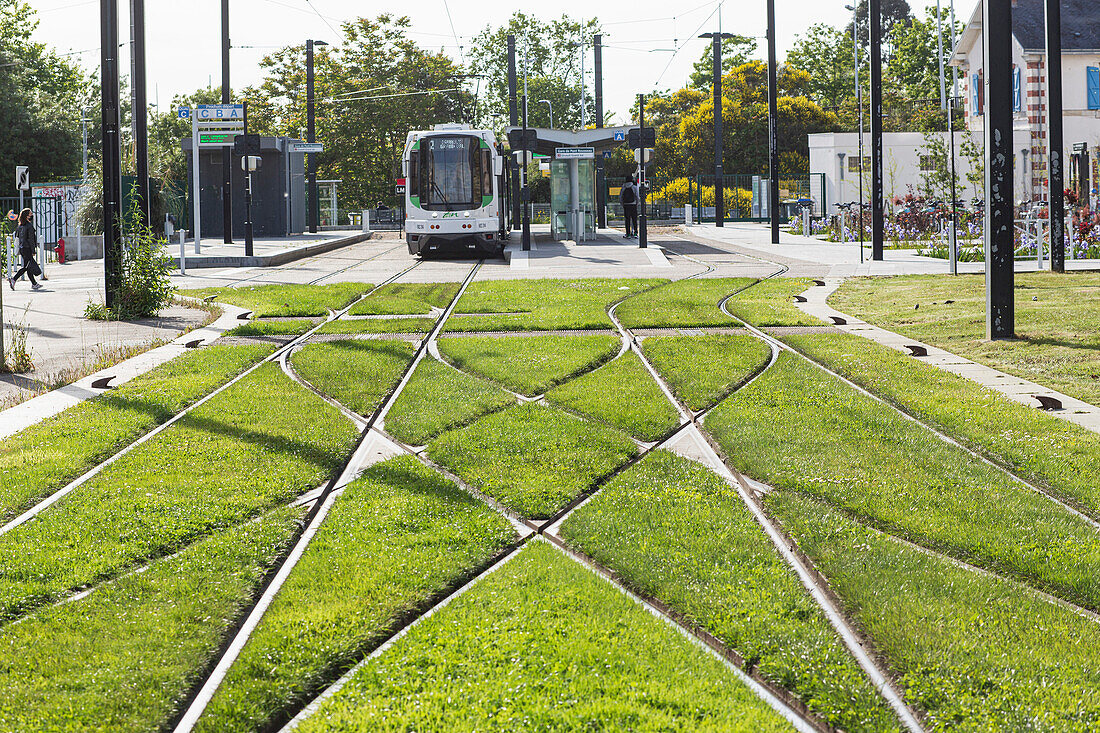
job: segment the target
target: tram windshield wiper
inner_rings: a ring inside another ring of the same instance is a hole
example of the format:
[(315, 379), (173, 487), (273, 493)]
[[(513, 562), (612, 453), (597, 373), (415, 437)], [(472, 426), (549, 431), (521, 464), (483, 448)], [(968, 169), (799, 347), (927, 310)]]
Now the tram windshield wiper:
[(432, 179), (432, 186), (438, 194), (441, 199), (444, 205), (449, 205), (449, 201), (446, 196), (435, 181)]

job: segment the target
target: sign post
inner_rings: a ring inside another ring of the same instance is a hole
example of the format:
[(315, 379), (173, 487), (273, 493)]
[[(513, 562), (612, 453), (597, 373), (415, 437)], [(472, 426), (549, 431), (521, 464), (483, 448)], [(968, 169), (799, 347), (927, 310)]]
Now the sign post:
[(19, 210), (22, 211), (24, 207), (24, 192), (30, 190), (30, 175), (28, 166), (16, 166), (16, 187), (19, 193)]
[[(201, 197), (199, 159), (198, 114), (192, 116), (192, 158), (193, 186), (193, 222), (192, 226), (194, 238), (194, 250), (196, 254), (201, 254)], [(181, 268), (183, 259), (183, 244), (181, 239)]]
[[(201, 208), (201, 193), (199, 169), (199, 148), (217, 148), (228, 149), (233, 148), (236, 136), (245, 133), (245, 109), (243, 104), (220, 104), (218, 105), (197, 105), (193, 110), (186, 110), (192, 121), (192, 166), (193, 170), (195, 253), (201, 255), (201, 224), (200, 220)], [(181, 108), (178, 113), (182, 119), (185, 108)], [(230, 220), (224, 224), (231, 230), (232, 224)], [(231, 235), (231, 231), (226, 231), (226, 236)]]

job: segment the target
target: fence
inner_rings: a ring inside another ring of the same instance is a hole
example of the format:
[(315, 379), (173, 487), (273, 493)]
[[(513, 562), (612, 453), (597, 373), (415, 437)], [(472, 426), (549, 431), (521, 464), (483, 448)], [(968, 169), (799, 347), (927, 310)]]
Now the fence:
[[(682, 221), (684, 217), (684, 203), (691, 203), (694, 210), (693, 219), (697, 222), (713, 222), (715, 218), (714, 195), (715, 175), (698, 175), (667, 180), (651, 179), (647, 203), (647, 217), (657, 220)], [(724, 221), (737, 222), (767, 222), (767, 178), (747, 174), (729, 174), (723, 176)], [(798, 213), (797, 200), (806, 197), (812, 201), (812, 216), (821, 217), (827, 212), (824, 174), (811, 174), (807, 177), (780, 180), (781, 215), (786, 219)], [(625, 178), (607, 178), (605, 191), (609, 218), (622, 219), (622, 206), (618, 202), (619, 189), (629, 179)]]

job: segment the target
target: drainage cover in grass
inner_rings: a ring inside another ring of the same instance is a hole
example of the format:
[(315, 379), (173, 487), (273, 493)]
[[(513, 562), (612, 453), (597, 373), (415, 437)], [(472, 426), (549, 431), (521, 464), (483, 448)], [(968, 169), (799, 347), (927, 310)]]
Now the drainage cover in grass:
[(305, 703), (391, 633), (404, 614), (439, 595), (473, 569), (486, 565), (516, 537), (513, 529), (505, 519), (411, 456), (402, 456), (371, 467), (342, 494), (224, 680), (197, 727), (201, 731), (269, 729)]
[(448, 467), (463, 479), (525, 516), (536, 518), (549, 517), (637, 453), (634, 443), (617, 431), (574, 417), (552, 407), (529, 403), (489, 415), (466, 427), (446, 433), (429, 444), (428, 453), (432, 459)]
[(490, 382), (464, 373), (433, 358), (424, 358), (418, 365), (414, 373), (385, 418), (385, 430), (395, 437), (411, 445), (422, 445), (446, 430), (466, 424), (491, 411), (516, 402), (516, 398)]
[(629, 328), (662, 327), (677, 327), (684, 328), (737, 325), (735, 321), (721, 311), (719, 305), (723, 299), (755, 281), (750, 278), (683, 279), (630, 298), (617, 307), (615, 314), (622, 324)]
[(298, 729), (304, 732), (359, 730), (558, 730), (771, 731), (790, 730), (789, 724), (757, 698), (729, 669), (593, 574), (540, 541), (527, 549), (364, 666)]
[(374, 315), (427, 314), (432, 307), (445, 308), (459, 291), (460, 283), (390, 283), (379, 288), (354, 306), (350, 312), (355, 315)]
[(619, 575), (627, 584), (663, 601), (696, 622), (750, 662), (756, 671), (778, 686), (786, 687), (823, 719), (841, 730), (885, 731), (899, 728), (897, 720), (848, 652), (821, 611), (785, 561), (777, 553), (734, 489), (708, 468), (660, 449), (616, 477), (591, 501), (571, 515), (562, 526), (562, 536)]
[(528, 396), (534, 396), (581, 373), (594, 368), (616, 354), (621, 346), (621, 340), (608, 334), (583, 336), (459, 337), (439, 339), (439, 351), (451, 362), (460, 368), (496, 381), (515, 391)]
[(765, 343), (754, 337), (745, 335), (708, 335), (697, 337), (650, 337), (642, 341), (642, 351), (680, 400), (695, 412), (712, 405), (766, 364), (770, 356), (770, 349)]
[(546, 395), (550, 402), (621, 429), (642, 441), (655, 441), (667, 434), (679, 424), (678, 413), (635, 353), (627, 352), (621, 357), (592, 372), (553, 389)]
[(726, 309), (734, 315), (758, 327), (785, 326), (821, 326), (826, 324), (818, 318), (805, 314), (793, 304), (794, 296), (803, 292), (812, 284), (810, 280), (783, 278), (776, 278), (763, 281), (728, 299)]
[(329, 285), (289, 285), (279, 284), (224, 288), (207, 288), (181, 291), (181, 294), (201, 298), (217, 295), (217, 302), (227, 303), (251, 310), (254, 317), (295, 316), (325, 316), (328, 310), (339, 310), (373, 287), (369, 284), (359, 283), (337, 283)]
[(372, 340), (349, 339), (336, 341), (310, 344), (296, 351), (291, 358), (291, 363), (301, 378), (320, 391), (361, 415), (369, 415), (375, 411), (400, 379), (413, 356), (413, 348), (409, 343), (399, 340)]

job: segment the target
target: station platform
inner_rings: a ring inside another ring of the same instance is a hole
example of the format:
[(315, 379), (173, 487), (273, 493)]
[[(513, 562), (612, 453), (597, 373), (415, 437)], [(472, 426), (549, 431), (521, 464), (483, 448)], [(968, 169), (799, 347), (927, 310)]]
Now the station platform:
[(660, 245), (650, 241), (646, 249), (639, 248), (638, 239), (626, 239), (618, 229), (599, 229), (593, 237), (581, 242), (570, 240), (555, 240), (551, 237), (549, 225), (532, 225), (532, 245), (530, 251), (523, 251), (520, 232), (512, 232), (512, 240), (505, 249), (504, 256), (512, 270), (522, 270), (555, 268), (563, 270), (582, 270), (587, 267), (598, 267), (605, 268), (609, 266), (667, 268), (672, 267)]
[[(367, 240), (372, 236), (372, 232), (348, 231), (344, 230), (275, 238), (254, 239), (253, 256), (246, 256), (243, 238), (231, 244), (226, 244), (217, 239), (203, 239), (199, 254), (195, 253), (193, 239), (185, 242), (185, 265), (186, 269), (249, 267), (273, 267), (297, 260), (322, 254)], [(179, 244), (171, 244), (168, 249), (178, 268), (180, 263)]]

